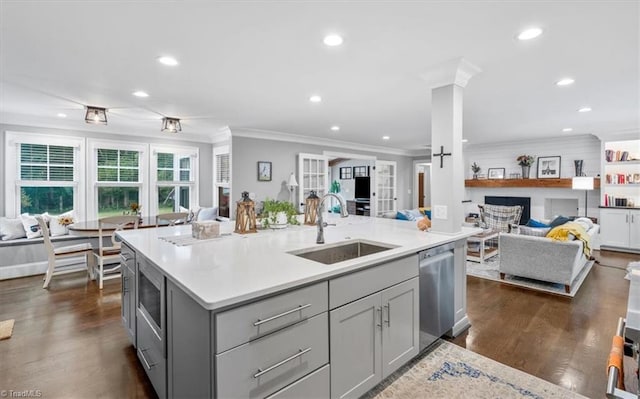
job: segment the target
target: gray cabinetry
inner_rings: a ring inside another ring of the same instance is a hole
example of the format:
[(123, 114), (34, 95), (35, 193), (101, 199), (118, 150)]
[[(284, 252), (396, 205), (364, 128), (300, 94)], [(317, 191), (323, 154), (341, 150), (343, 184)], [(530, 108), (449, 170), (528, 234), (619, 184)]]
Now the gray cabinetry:
[(328, 399), (330, 396), (330, 366), (326, 365), (318, 370), (292, 384), (265, 398), (266, 399)]
[(130, 341), (136, 348), (136, 275), (135, 252), (125, 244), (122, 244), (121, 253), (121, 311), (122, 321)]
[(302, 377), (325, 365), (329, 362), (328, 328), (327, 312), (320, 314), (274, 333), (232, 349), (216, 356), (217, 360), (217, 397), (222, 398), (260, 398), (269, 395)]
[(414, 278), (331, 311), (331, 328), (330, 332), (331, 352), (331, 398), (356, 398), (365, 393), (409, 360), (419, 353), (419, 292), (418, 277)]
[(331, 398), (359, 397), (375, 386), (382, 378), (381, 347), (381, 299), (380, 294), (373, 294), (330, 312), (331, 326), (330, 332), (331, 352)]

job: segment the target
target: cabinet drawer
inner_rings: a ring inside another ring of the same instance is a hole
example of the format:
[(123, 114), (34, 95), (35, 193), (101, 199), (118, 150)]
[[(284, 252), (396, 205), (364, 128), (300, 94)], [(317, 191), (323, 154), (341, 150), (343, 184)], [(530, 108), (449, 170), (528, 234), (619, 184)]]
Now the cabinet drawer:
[(419, 270), (418, 255), (413, 255), (404, 258), (392, 261), (363, 270), (330, 280), (329, 285), (329, 301), (330, 309), (333, 309), (396, 284), (418, 276)]
[(217, 364), (216, 368), (217, 398), (254, 398), (266, 396), (286, 386), (314, 370), (328, 363), (328, 316), (326, 312), (277, 332), (235, 348), (216, 356)]
[(328, 304), (328, 293), (327, 282), (322, 282), (314, 285), (245, 305), (216, 315), (216, 353), (221, 353), (227, 350), (255, 339), (286, 326), (311, 317), (327, 310)]
[(166, 361), (163, 355), (164, 352), (162, 348), (163, 343), (159, 340), (154, 331), (140, 311), (138, 311), (137, 324), (137, 355), (144, 369), (156, 392), (158, 397), (162, 398), (166, 397)]
[(305, 377), (284, 388), (270, 396), (269, 396), (264, 399), (298, 399), (302, 398), (309, 399), (330, 399), (330, 365), (327, 365)]

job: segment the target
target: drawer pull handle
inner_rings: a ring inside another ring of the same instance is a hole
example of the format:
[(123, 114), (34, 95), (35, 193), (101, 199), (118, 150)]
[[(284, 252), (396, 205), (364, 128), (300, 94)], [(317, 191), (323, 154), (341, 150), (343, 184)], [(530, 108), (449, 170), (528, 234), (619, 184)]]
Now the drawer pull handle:
[(387, 320), (385, 322), (390, 328), (391, 323), (390, 322), (391, 319), (390, 314), (390, 304), (387, 304), (383, 306), (387, 309)]
[(301, 349), (295, 354), (263, 370), (259, 368), (257, 373), (253, 375), (254, 378), (258, 378), (266, 373), (267, 373), (297, 358), (310, 351), (311, 351), (311, 347), (310, 347), (303, 350)]
[(125, 263), (131, 259), (130, 257), (126, 256), (126, 255), (121, 253), (120, 256), (121, 258)]
[(140, 350), (139, 351), (140, 355), (144, 363), (148, 370), (151, 370), (155, 365), (155, 363), (150, 364), (147, 360), (145, 356), (144, 357), (144, 352), (148, 350), (149, 349), (142, 349)]
[(258, 326), (265, 323), (272, 321), (279, 318), (290, 314), (307, 308), (311, 306), (311, 304), (307, 304), (305, 305), (301, 305), (293, 309), (284, 312), (274, 316), (267, 318), (263, 320), (259, 319), (255, 322), (253, 324), (254, 326)]

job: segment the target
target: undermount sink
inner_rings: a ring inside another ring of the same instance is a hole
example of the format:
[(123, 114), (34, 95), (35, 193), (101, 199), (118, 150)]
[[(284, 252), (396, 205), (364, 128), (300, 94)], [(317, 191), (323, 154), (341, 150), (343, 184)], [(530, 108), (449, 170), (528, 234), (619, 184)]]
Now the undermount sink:
[(389, 250), (398, 247), (394, 245), (364, 240), (350, 240), (350, 241), (324, 245), (319, 247), (307, 248), (289, 252), (290, 254), (328, 265), (369, 255)]

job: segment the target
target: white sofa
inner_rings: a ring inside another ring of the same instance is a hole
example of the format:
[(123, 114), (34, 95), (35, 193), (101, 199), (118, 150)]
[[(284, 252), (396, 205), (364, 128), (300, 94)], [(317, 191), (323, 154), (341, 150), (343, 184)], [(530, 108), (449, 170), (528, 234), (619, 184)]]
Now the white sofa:
[[(505, 278), (505, 274), (545, 281), (564, 285), (567, 293), (571, 292), (571, 286), (589, 260), (584, 254), (582, 241), (578, 240), (568, 241), (559, 241), (544, 237), (517, 234), (501, 233), (499, 238), (500, 262), (499, 270), (501, 279)], [(599, 225), (594, 224), (587, 230), (587, 234), (593, 238), (599, 232)]]

